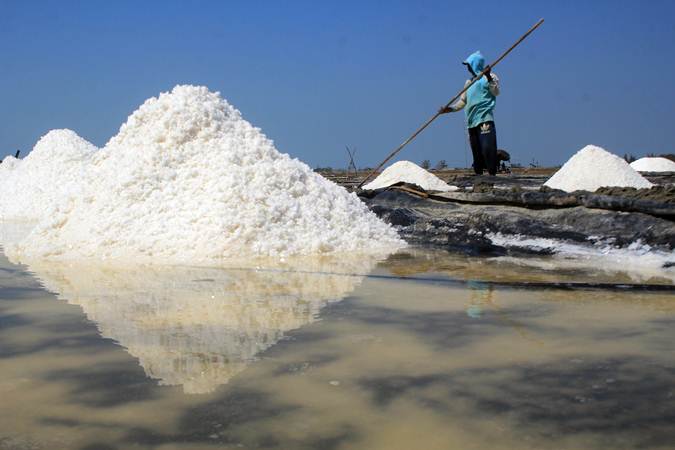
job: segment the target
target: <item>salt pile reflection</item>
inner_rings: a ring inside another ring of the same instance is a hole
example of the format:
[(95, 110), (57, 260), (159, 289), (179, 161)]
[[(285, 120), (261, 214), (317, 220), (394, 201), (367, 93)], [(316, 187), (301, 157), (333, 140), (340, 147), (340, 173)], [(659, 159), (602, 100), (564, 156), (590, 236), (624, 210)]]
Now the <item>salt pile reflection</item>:
[(357, 258), (324, 258), (308, 259), (270, 269), (234, 269), (171, 267), (151, 267), (113, 268), (89, 265), (28, 264), (29, 268), (49, 290), (57, 293), (58, 297), (81, 307), (89, 320), (95, 322), (101, 335), (116, 341), (138, 360), (147, 375), (163, 385), (182, 385), (184, 392), (193, 394), (210, 392), (244, 370), (262, 352), (277, 343), (287, 332), (316, 321), (322, 308), (327, 304), (345, 298), (364, 278), (353, 273), (367, 274), (378, 260), (374, 257)]

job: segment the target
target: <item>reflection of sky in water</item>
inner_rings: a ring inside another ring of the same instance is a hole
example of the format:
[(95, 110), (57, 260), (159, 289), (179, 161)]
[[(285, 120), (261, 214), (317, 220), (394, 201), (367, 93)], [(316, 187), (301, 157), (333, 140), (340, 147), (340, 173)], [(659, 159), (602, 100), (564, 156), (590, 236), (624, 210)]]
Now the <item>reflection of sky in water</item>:
[(59, 298), (80, 306), (89, 320), (95, 322), (102, 336), (116, 341), (138, 360), (148, 376), (158, 380), (161, 385), (182, 385), (186, 393), (206, 393), (225, 383), (256, 359), (256, 355), (278, 342), (287, 332), (317, 320), (322, 307), (347, 295), (360, 283), (362, 277), (349, 275), (353, 273), (367, 273), (375, 262), (372, 258), (343, 259), (324, 258), (315, 260), (305, 258), (299, 266), (283, 266), (273, 270), (240, 269), (234, 270), (176, 267), (162, 268), (144, 266), (120, 269), (90, 265), (32, 264), (28, 266), (48, 290), (57, 293)]

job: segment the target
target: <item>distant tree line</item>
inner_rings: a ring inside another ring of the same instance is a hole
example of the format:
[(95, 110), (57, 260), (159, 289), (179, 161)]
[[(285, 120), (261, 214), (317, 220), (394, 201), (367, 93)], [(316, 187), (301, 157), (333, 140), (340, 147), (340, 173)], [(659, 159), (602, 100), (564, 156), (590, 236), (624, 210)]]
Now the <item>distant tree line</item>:
[[(448, 168), (448, 164), (447, 164), (446, 160), (443, 159), (438, 161), (436, 165), (434, 166), (434, 170), (443, 170)], [(431, 164), (430, 160), (426, 159), (421, 162), (421, 167), (426, 170), (430, 170), (431, 168)]]
[[(337, 173), (354, 171), (357, 169), (353, 166), (346, 169), (340, 168), (334, 168), (330, 166), (318, 166), (314, 168), (314, 171), (321, 173)], [(433, 168), (433, 170), (443, 170), (449, 168), (446, 160), (442, 159), (437, 162)], [(421, 162), (421, 167), (427, 170), (431, 170), (432, 166), (430, 160), (426, 159)], [(363, 167), (358, 169), (358, 171), (367, 172), (374, 170), (372, 167)]]
[[(316, 172), (329, 173), (356, 172), (356, 166), (353, 160), (353, 152), (352, 150), (350, 165), (346, 170), (341, 168), (334, 168), (330, 166), (322, 167), (317, 167), (314, 169)], [(444, 170), (448, 168), (447, 161), (443, 159), (439, 160), (432, 168), (432, 163), (428, 158), (421, 161), (420, 166), (426, 170)], [(646, 157), (662, 157), (675, 162), (675, 154), (672, 153), (664, 154), (647, 153)], [(626, 153), (623, 158), (629, 163), (633, 162), (637, 159), (632, 153)], [(528, 165), (531, 167), (535, 168), (540, 166), (539, 161), (533, 158)], [(358, 169), (358, 171), (369, 172), (374, 169), (371, 167), (363, 167)], [(525, 167), (521, 164), (513, 162), (511, 164), (511, 168), (520, 168)]]
[(663, 154), (657, 155), (652, 153), (647, 155), (649, 157), (662, 157), (670, 160), (674, 162), (675, 162), (675, 154), (669, 153), (671, 154)]

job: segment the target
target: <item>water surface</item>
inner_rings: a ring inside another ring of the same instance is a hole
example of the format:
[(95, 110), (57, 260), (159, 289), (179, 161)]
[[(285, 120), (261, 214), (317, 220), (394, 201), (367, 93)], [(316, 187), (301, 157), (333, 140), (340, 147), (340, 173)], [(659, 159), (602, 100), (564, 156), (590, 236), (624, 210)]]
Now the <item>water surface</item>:
[(612, 271), (551, 261), (473, 258), (413, 249), (379, 262), (355, 258), (265, 269), (161, 268), (142, 267), (114, 268), (52, 264), (13, 265), (2, 256), (0, 270), (0, 449), (197, 449), (206, 448), (325, 449), (673, 449), (675, 441), (675, 295), (668, 275)]

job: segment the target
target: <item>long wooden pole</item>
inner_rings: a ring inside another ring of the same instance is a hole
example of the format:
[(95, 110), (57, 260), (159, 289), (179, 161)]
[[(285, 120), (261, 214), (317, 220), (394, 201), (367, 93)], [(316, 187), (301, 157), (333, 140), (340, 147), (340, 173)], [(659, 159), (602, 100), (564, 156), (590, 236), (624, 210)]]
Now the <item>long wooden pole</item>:
[[(482, 78), (486, 71), (490, 70), (500, 62), (517, 46), (545, 21), (542, 18), (523, 35), (507, 50), (494, 62), (486, 67), (483, 71), (471, 80), (459, 93), (446, 103), (445, 107), (448, 107), (460, 98), (462, 94), (468, 90), (475, 82)], [(392, 158), (414, 139), (441, 114), (439, 110), (420, 127), (407, 139), (394, 150), (390, 153), (388, 157), (367, 175), (366, 178), (357, 186), (360, 188)]]

